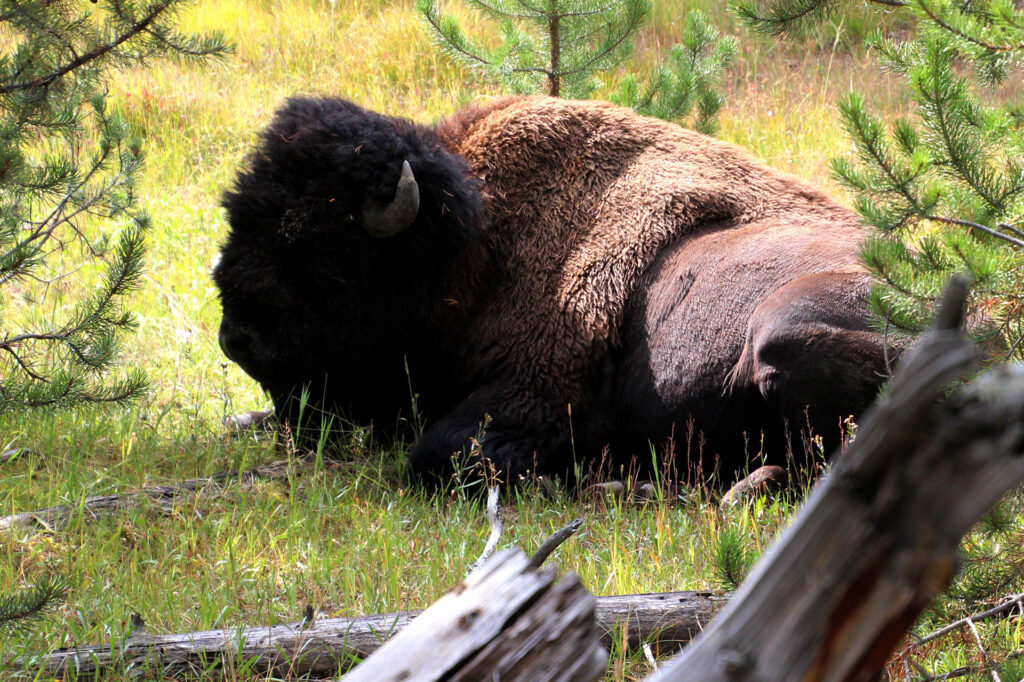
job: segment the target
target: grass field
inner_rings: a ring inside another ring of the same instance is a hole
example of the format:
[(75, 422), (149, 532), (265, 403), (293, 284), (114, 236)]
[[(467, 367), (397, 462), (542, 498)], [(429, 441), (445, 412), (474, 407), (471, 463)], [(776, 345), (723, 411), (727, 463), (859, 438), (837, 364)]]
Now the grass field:
[[(145, 368), (154, 384), (150, 397), (129, 409), (0, 415), (0, 446), (26, 448), (27, 454), (0, 467), (0, 515), (78, 501), (89, 496), (253, 466), (281, 457), (268, 436), (231, 437), (222, 426), (225, 415), (268, 406), (258, 386), (223, 358), (216, 341), (220, 305), (208, 273), (227, 229), (219, 201), (260, 129), (286, 96), (297, 93), (339, 94), (366, 106), (423, 121), (436, 120), (476, 97), (497, 94), (496, 89), (451, 65), (430, 46), (409, 1), (222, 0), (202, 2), (182, 20), (186, 30), (222, 30), (237, 47), (235, 54), (202, 70), (167, 62), (116, 80), (112, 97), (148, 140), (143, 200), (154, 220), (144, 286), (131, 303), (139, 315), (139, 332), (128, 341), (125, 363)], [(345, 464), (315, 460), (282, 481), (226, 486), (222, 496), (197, 496), (169, 511), (148, 504), (96, 520), (79, 514), (63, 529), (0, 534), (0, 593), (7, 593), (47, 571), (67, 576), (70, 588), (65, 605), (33, 635), (0, 641), (0, 678), (8, 658), (73, 644), (117, 641), (129, 633), (131, 613), (141, 614), (151, 634), (299, 620), (307, 603), (322, 615), (358, 615), (426, 606), (459, 580), (482, 548), (488, 531), (481, 501), (460, 497), (432, 499), (397, 486), (403, 448), (378, 451), (356, 432), (338, 454)], [(560, 495), (516, 494), (502, 511), (507, 517), (503, 544), (530, 549), (574, 517), (585, 518), (583, 530), (552, 558), (598, 595), (725, 587), (714, 562), (723, 529), (734, 529), (757, 554), (793, 514), (800, 490), (722, 512), (701, 490), (683, 498), (640, 506)], [(907, 102), (897, 84), (878, 72), (858, 45), (877, 13), (840, 18), (789, 46), (750, 35), (717, 6), (705, 8), (721, 29), (740, 38), (741, 56), (728, 76), (720, 136), (842, 198), (827, 174), (828, 159), (851, 149), (837, 122), (835, 98), (855, 86), (886, 116), (905, 110)], [(656, 2), (655, 23), (639, 40), (634, 64), (648, 64), (678, 33), (689, 2)], [(644, 662), (615, 650), (608, 680), (638, 679), (647, 671)], [(977, 652), (962, 644), (931, 655), (936, 673), (970, 663)], [(1021, 646), (1020, 620), (981, 628), (1007, 651)]]

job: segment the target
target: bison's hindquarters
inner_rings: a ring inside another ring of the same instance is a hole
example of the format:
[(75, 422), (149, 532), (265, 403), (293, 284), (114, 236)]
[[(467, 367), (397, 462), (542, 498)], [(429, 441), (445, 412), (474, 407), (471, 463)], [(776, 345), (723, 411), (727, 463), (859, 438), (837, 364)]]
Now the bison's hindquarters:
[(829, 449), (835, 446), (845, 418), (860, 414), (875, 398), (879, 384), (888, 375), (886, 349), (879, 335), (867, 329), (864, 321), (866, 282), (862, 275), (835, 273), (820, 273), (799, 278), (783, 287), (758, 306), (751, 318), (743, 351), (731, 378), (736, 387), (755, 386), (770, 408), (794, 430), (805, 430), (821, 436)]
[(839, 443), (841, 419), (861, 412), (874, 396), (885, 375), (885, 352), (881, 337), (866, 327), (866, 293), (870, 283), (855, 261), (857, 229), (836, 233), (809, 222), (773, 220), (740, 227), (718, 224), (674, 245), (658, 260), (633, 298), (625, 330), (623, 356), (618, 368), (614, 401), (619, 454), (647, 453), (648, 441), (661, 448), (672, 437), (682, 467), (700, 465), (706, 474), (717, 466), (727, 480), (760, 452), (771, 462), (784, 464), (793, 446), (802, 462), (801, 436), (809, 430), (823, 438), (827, 449)]

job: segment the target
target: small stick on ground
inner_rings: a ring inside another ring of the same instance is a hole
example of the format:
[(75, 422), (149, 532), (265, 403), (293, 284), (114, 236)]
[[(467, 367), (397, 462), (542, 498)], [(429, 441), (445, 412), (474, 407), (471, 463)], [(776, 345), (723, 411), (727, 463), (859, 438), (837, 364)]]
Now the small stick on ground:
[(651, 667), (652, 671), (657, 671), (658, 667), (657, 662), (650, 646), (648, 642), (642, 642), (642, 649), (644, 656), (648, 663)]
[(148, 485), (125, 493), (85, 497), (80, 503), (67, 504), (0, 517), (0, 531), (14, 528), (39, 529), (51, 529), (63, 527), (76, 512), (92, 518), (133, 506), (144, 500), (149, 500), (166, 509), (170, 509), (182, 496), (203, 492), (235, 480), (245, 483), (251, 483), (258, 480), (271, 480), (286, 477), (295, 460), (279, 460), (266, 465), (247, 470), (235, 470), (219, 472), (207, 477), (191, 479), (168, 485)]
[(576, 519), (554, 533), (537, 549), (530, 559), (530, 564), (535, 568), (539, 568), (552, 552), (574, 534), (582, 525), (584, 519)]
[[(986, 650), (976, 627), (972, 620), (968, 620), (967, 624), (972, 633), (974, 638), (981, 653), (985, 665), (991, 665), (992, 662)], [(994, 682), (1001, 682), (1001, 679), (994, 667), (990, 672)]]
[[(955, 679), (977, 674), (985, 669), (985, 667), (963, 666), (944, 673), (940, 673), (935, 675), (930, 675), (918, 668), (920, 676), (915, 682), (942, 682), (946, 680)], [(1024, 657), (1024, 649), (1020, 649), (1005, 656), (1000, 663)]]

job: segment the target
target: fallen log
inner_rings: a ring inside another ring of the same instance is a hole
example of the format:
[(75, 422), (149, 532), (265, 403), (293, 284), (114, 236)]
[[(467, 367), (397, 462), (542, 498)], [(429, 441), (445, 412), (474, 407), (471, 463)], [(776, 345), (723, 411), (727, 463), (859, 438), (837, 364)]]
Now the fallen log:
[(1024, 364), (994, 370), (944, 399), (947, 384), (965, 376), (973, 368), (973, 350), (958, 331), (965, 292), (964, 282), (953, 282), (934, 330), (904, 358), (887, 394), (864, 418), (856, 439), (824, 482), (814, 491), (795, 522), (771, 548), (727, 606), (702, 635), (651, 679), (657, 682), (682, 681), (878, 680), (886, 661), (922, 609), (946, 586), (957, 570), (960, 539), (999, 498), (1024, 478)]
[(223, 471), (207, 476), (164, 485), (148, 485), (124, 493), (84, 497), (79, 503), (58, 505), (47, 508), (0, 517), (0, 531), (18, 528), (52, 529), (64, 526), (72, 516), (80, 513), (88, 517), (96, 517), (128, 508), (147, 500), (165, 509), (170, 509), (185, 496), (205, 492), (233, 481), (249, 483), (259, 480), (272, 480), (286, 477), (296, 466), (295, 460), (279, 460), (269, 464), (246, 470)]
[[(98, 677), (108, 670), (160, 670), (170, 675), (205, 670), (211, 667), (247, 663), (253, 671), (281, 676), (332, 676), (369, 656), (391, 637), (408, 626), (423, 611), (417, 610), (356, 617), (309, 620), (270, 626), (229, 628), (178, 634), (138, 636), (114, 645), (89, 645), (62, 649), (21, 661), (18, 667), (30, 675), (41, 672), (48, 677), (59, 677), (73, 671), (84, 677)], [(610, 647), (613, 640), (622, 641), (621, 631), (625, 630), (630, 648), (638, 648), (643, 641), (650, 641), (666, 653), (676, 651), (700, 631), (726, 600), (710, 592), (671, 592), (617, 596), (597, 597), (595, 611), (603, 646)]]

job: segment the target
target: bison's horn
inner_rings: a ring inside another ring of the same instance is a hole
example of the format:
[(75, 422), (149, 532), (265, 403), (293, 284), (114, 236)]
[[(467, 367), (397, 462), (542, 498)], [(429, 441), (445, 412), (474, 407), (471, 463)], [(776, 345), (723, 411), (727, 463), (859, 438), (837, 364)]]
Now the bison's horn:
[(364, 228), (372, 237), (388, 237), (396, 235), (410, 226), (417, 216), (419, 205), (419, 190), (410, 165), (406, 159), (403, 164), (394, 199), (388, 205), (369, 198), (364, 202), (363, 211)]

